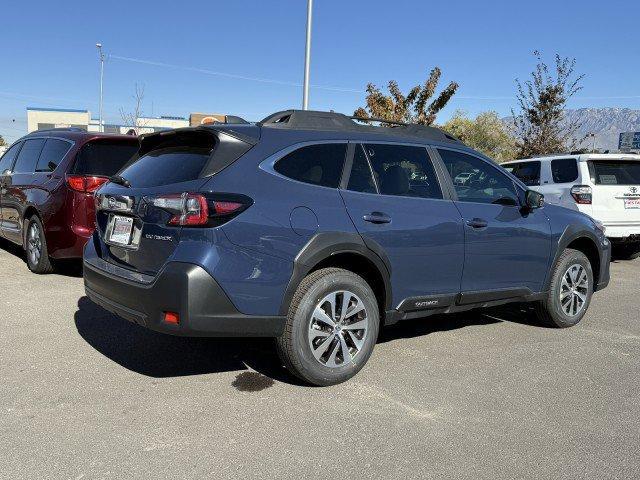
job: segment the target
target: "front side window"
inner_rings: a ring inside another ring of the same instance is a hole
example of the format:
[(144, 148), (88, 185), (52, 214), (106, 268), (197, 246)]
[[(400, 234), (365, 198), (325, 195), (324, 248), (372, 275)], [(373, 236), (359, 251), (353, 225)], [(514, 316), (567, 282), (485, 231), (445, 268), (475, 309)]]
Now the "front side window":
[(529, 162), (521, 162), (504, 165), (504, 168), (515, 176), (527, 186), (540, 186), (541, 161), (531, 161)]
[(574, 182), (578, 177), (578, 170), (576, 158), (567, 158), (565, 159), (560, 159), (552, 160), (551, 163), (552, 176), (554, 183), (567, 183)]
[(515, 188), (511, 179), (499, 170), (481, 159), (464, 153), (450, 150), (438, 149), (439, 153), (453, 182), (459, 201), (466, 202), (482, 203), (515, 206), (519, 203)]
[(21, 143), (15, 143), (12, 147), (8, 149), (0, 159), (0, 175), (7, 170), (11, 170), (15, 158), (20, 148)]
[(45, 139), (33, 139), (31, 140), (26, 140), (18, 155), (14, 169), (14, 173), (34, 173), (39, 157), (45, 143)]
[(347, 144), (331, 144), (319, 144), (302, 147), (288, 154), (276, 162), (274, 166), (275, 171), (289, 178), (302, 182), (326, 187), (337, 188), (341, 177), (346, 153)]
[(379, 187), (380, 194), (439, 199), (444, 198), (432, 163), (425, 148), (421, 147), (386, 144), (365, 144), (364, 148), (371, 165)]
[(65, 141), (56, 139), (47, 139), (47, 140), (43, 148), (36, 166), (36, 172), (53, 172), (61, 162), (71, 147), (71, 144)]

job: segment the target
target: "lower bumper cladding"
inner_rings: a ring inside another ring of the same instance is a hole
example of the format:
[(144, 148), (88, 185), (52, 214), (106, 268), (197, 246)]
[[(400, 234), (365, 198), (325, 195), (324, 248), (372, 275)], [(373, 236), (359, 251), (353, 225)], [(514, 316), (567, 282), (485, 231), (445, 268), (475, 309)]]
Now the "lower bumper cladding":
[[(150, 329), (164, 333), (183, 336), (219, 336), (276, 337), (282, 335), (286, 318), (281, 316), (258, 316), (242, 314), (238, 311), (218, 284), (202, 267), (192, 264), (177, 262), (168, 263), (150, 283), (136, 281), (114, 274), (114, 266), (97, 257), (84, 259), (84, 278), (86, 295), (95, 303), (116, 315)], [(172, 312), (179, 318), (179, 322), (167, 322), (165, 312)]]

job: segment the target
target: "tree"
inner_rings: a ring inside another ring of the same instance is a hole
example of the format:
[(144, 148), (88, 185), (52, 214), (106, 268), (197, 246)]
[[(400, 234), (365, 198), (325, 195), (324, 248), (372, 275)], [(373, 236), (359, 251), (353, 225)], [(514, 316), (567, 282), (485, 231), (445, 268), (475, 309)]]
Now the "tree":
[(493, 159), (500, 162), (514, 159), (516, 151), (515, 146), (516, 139), (511, 134), (496, 112), (485, 112), (478, 115), (473, 119), (469, 118), (464, 111), (456, 111), (450, 120), (445, 123), (442, 127), (445, 131), (458, 138), (466, 144)]
[(137, 135), (140, 127), (144, 127), (144, 124), (139, 120), (142, 116), (142, 104), (144, 97), (144, 85), (139, 86), (136, 82), (133, 98), (135, 102), (135, 106), (134, 111), (128, 113), (122, 108), (120, 108), (120, 115), (125, 126), (131, 126)]
[(378, 118), (391, 121), (430, 125), (435, 121), (437, 113), (443, 108), (455, 93), (458, 87), (457, 82), (451, 82), (432, 102), (428, 102), (434, 95), (441, 76), (441, 69), (434, 67), (424, 85), (412, 88), (406, 96), (402, 94), (397, 82), (393, 80), (389, 81), (388, 86), (389, 95), (383, 94), (378, 87), (371, 83), (367, 85), (366, 107), (360, 107), (354, 112), (354, 116), (361, 118)]
[(578, 119), (566, 120), (564, 112), (567, 101), (583, 87), (579, 85), (585, 75), (575, 75), (575, 59), (563, 58), (556, 54), (555, 59), (555, 71), (553, 77), (538, 51), (533, 52), (538, 62), (535, 69), (531, 74), (531, 79), (523, 83), (516, 79), (517, 97), (520, 111), (517, 115), (512, 111), (515, 133), (517, 138), (516, 145), (518, 158), (557, 153), (573, 150), (583, 142), (584, 138), (576, 139), (576, 134), (582, 125)]

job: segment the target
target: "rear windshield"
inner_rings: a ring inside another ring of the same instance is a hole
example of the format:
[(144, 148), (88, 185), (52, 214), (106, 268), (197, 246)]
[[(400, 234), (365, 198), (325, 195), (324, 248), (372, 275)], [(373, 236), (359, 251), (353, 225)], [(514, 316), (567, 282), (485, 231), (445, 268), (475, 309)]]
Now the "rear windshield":
[(94, 141), (84, 145), (78, 154), (72, 173), (80, 175), (103, 176), (112, 176), (125, 165), (130, 158), (138, 151), (138, 144), (134, 143), (130, 144), (99, 141)]
[(589, 161), (590, 172), (592, 180), (595, 184), (608, 185), (640, 185), (640, 161), (611, 160), (599, 161)]
[(527, 186), (540, 186), (541, 161), (531, 161), (529, 162), (522, 162), (503, 165), (506, 170), (510, 172), (520, 180)]
[(151, 187), (189, 181), (199, 178), (211, 155), (212, 149), (207, 147), (177, 146), (153, 150), (139, 158), (124, 169), (119, 174), (130, 182), (133, 187)]

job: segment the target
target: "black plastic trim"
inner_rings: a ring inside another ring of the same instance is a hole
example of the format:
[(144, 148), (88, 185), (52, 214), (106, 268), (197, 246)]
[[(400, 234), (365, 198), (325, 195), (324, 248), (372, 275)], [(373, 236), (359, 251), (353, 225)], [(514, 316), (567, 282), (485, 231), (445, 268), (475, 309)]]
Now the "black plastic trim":
[(403, 312), (409, 312), (423, 310), (427, 310), (447, 307), (455, 303), (458, 294), (446, 294), (444, 295), (430, 295), (411, 297), (404, 300), (398, 305), (397, 310)]
[(482, 303), (500, 300), (511, 299), (520, 297), (524, 297), (534, 294), (529, 288), (522, 287), (524, 288), (518, 288), (500, 289), (485, 291), (475, 291), (461, 292), (457, 304), (460, 305), (464, 305)]

